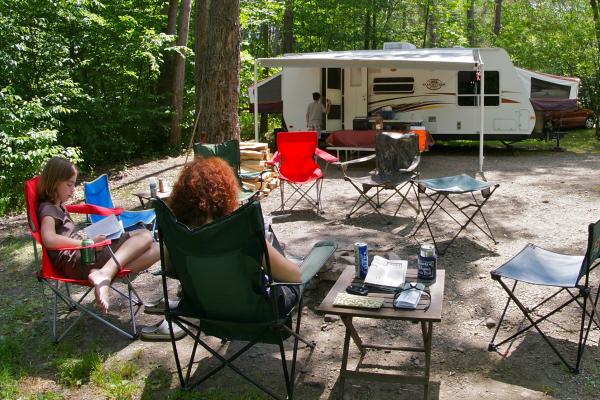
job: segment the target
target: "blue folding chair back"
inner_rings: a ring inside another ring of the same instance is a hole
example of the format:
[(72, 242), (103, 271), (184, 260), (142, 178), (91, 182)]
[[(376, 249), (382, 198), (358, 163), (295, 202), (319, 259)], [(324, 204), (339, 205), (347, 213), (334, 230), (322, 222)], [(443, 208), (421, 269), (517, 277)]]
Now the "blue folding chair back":
[[(86, 203), (114, 209), (114, 204), (110, 190), (108, 178), (105, 173), (93, 181), (89, 182), (84, 182), (84, 195)], [(143, 210), (139, 211), (124, 211), (119, 217), (124, 229), (127, 230), (135, 227), (139, 224), (149, 225), (154, 223), (155, 219), (155, 214), (154, 210)], [(90, 222), (94, 223), (106, 217), (94, 215), (89, 215)]]
[[(509, 296), (488, 348), (489, 351), (496, 351), (499, 347), (513, 340), (530, 329), (535, 328), (544, 340), (569, 370), (574, 373), (578, 373), (588, 337), (592, 324), (599, 328), (599, 315), (597, 309), (598, 289), (595, 296), (591, 296), (593, 287), (590, 283), (590, 272), (598, 266), (598, 260), (600, 253), (600, 221), (588, 225), (588, 244), (585, 256), (566, 255), (550, 251), (528, 243), (517, 255), (495, 270), (491, 272), (492, 279), (497, 280)], [(539, 326), (550, 317), (572, 303), (579, 305), (581, 309), (578, 326), (579, 334), (576, 359), (574, 363), (568, 361), (565, 357), (542, 330)], [(519, 328), (515, 333), (500, 341), (494, 342), (505, 319), (507, 310), (511, 303), (515, 304), (521, 311), (529, 322), (527, 326)], [(516, 292), (517, 283), (555, 287), (552, 293), (535, 306), (525, 306), (523, 299), (531, 299), (530, 294), (527, 290), (519, 292), (520, 300)], [(557, 299), (560, 293), (568, 294), (565, 301), (554, 307), (550, 307), (552, 299)], [(511, 286), (507, 285), (506, 279), (515, 281)]]

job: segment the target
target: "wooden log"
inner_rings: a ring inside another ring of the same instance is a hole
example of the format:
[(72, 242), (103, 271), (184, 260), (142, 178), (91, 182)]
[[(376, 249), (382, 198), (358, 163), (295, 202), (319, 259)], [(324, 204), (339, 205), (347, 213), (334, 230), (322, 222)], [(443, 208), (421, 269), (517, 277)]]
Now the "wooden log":
[(262, 151), (246, 150), (240, 150), (240, 158), (242, 161), (249, 160), (263, 160), (266, 158), (266, 154)]

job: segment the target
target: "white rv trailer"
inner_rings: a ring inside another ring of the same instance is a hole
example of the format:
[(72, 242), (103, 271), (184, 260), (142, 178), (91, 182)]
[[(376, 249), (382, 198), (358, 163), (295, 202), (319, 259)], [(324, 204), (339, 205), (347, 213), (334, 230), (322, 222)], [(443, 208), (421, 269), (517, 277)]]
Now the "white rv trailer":
[[(437, 49), (413, 49), (334, 51), (316, 53), (288, 54), (281, 57), (259, 59), (258, 64), (267, 67), (282, 67), (281, 86), (284, 119), (290, 131), (306, 129), (305, 112), (313, 92), (319, 92), (332, 102), (331, 111), (326, 117), (325, 130), (353, 129), (354, 121), (372, 117), (379, 111), (387, 111), (385, 123), (403, 122), (422, 123), (434, 137), (452, 139), (466, 138), (479, 139), (483, 131), (485, 138), (515, 140), (529, 137), (535, 124), (535, 115), (529, 100), (529, 90), (523, 83), (505, 50), (498, 48), (457, 48)], [(480, 84), (479, 77), (484, 78), (483, 93), (479, 91)], [(483, 110), (479, 105), (481, 97), (485, 98)], [(482, 68), (486, 72), (481, 76)]]

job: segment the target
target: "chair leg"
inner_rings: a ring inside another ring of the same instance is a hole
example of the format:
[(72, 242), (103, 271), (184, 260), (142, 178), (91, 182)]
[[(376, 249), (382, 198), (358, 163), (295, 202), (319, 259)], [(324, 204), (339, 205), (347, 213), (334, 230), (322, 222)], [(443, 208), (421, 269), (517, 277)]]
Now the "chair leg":
[(287, 363), (285, 355), (285, 351), (283, 341), (283, 336), (280, 332), (279, 345), (280, 350), (282, 365), (283, 373), (285, 381), (288, 399), (293, 399), (293, 388), (290, 377), (288, 373)]
[[(496, 351), (498, 346), (494, 344), (495, 339), (499, 331), (501, 325), (503, 321), (507, 310), (509, 306), (511, 301), (511, 297), (509, 296), (508, 298), (505, 306), (498, 322), (495, 330), (491, 340), (488, 346), (488, 351)], [(513, 293), (515, 289), (517, 284), (516, 280), (513, 285), (512, 289)]]
[(168, 324), (174, 356), (176, 364), (177, 371), (180, 382), (180, 386), (183, 388), (187, 388), (187, 383), (184, 379), (180, 360), (178, 352), (172, 324), (173, 324), (171, 317), (166, 318)]
[(559, 311), (566, 306), (574, 302), (574, 298), (569, 300), (551, 312), (542, 317), (535, 320), (531, 317), (530, 313), (527, 309), (516, 297), (509, 289), (502, 279), (498, 279), (498, 281), (529, 322), (530, 325), (520, 330), (516, 333), (496, 345), (496, 347), (505, 343), (533, 327), (535, 328), (542, 338), (570, 371), (576, 373), (577, 369), (570, 364), (552, 343), (544, 332), (539, 328), (538, 324)]

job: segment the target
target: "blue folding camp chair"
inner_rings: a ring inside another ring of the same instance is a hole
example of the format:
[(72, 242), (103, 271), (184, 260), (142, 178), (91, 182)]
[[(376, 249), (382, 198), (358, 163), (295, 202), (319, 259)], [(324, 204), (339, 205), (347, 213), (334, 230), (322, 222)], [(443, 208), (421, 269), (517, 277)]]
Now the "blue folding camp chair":
[[(431, 179), (415, 180), (417, 187), (417, 197), (419, 209), (423, 216), (423, 220), (413, 234), (413, 238), (425, 223), (429, 231), (432, 240), (439, 254), (443, 254), (460, 234), (471, 223), (495, 243), (497, 243), (482, 210), (483, 207), (500, 184), (475, 179), (465, 174), (452, 176)], [(438, 209), (444, 211), (460, 228), (443, 249), (439, 250), (430, 222), (431, 217)], [(423, 204), (424, 197), (428, 198), (431, 202), (429, 209), (425, 210)], [(479, 215), (484, 225), (483, 227), (474, 220)], [(483, 199), (480, 200), (474, 195), (479, 191)], [(454, 207), (444, 207), (445, 202)], [(450, 210), (456, 210), (453, 216)]]
[[(84, 195), (86, 203), (100, 206), (108, 208), (115, 208), (110, 191), (107, 174), (103, 174), (92, 182), (84, 182)], [(142, 223), (146, 225), (154, 224), (155, 218), (155, 211), (151, 209), (150, 210), (132, 211), (124, 211), (119, 217), (125, 230), (135, 229), (138, 224)], [(91, 222), (94, 223), (104, 218), (103, 216), (93, 214), (89, 216)]]

